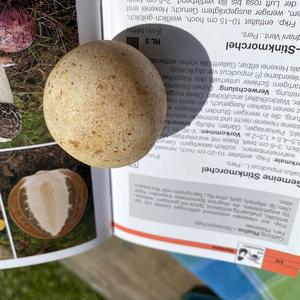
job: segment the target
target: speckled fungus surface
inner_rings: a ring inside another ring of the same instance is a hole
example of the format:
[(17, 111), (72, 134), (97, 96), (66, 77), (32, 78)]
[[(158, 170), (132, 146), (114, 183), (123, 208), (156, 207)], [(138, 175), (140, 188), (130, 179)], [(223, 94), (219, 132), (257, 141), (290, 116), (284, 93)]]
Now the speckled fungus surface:
[(64, 150), (79, 160), (89, 165), (108, 168), (125, 166), (142, 158), (151, 149), (161, 132), (165, 121), (167, 105), (167, 95), (161, 77), (153, 65), (141, 52), (126, 44), (114, 41), (96, 41), (77, 47), (60, 60), (51, 73), (47, 81), (44, 93), (44, 113), (47, 126), (53, 137)]
[(0, 15), (0, 50), (7, 52), (17, 52), (25, 49), (29, 47), (32, 43), (36, 34), (36, 24), (34, 18), (31, 13), (23, 8), (18, 9), (7, 7)]
[(67, 169), (60, 169), (49, 171), (40, 171), (33, 175), (25, 177), (19, 181), (9, 194), (8, 206), (10, 214), (15, 223), (24, 231), (33, 236), (42, 239), (49, 239), (64, 236), (74, 228), (78, 223), (85, 209), (88, 194), (86, 185), (82, 178), (76, 173)]

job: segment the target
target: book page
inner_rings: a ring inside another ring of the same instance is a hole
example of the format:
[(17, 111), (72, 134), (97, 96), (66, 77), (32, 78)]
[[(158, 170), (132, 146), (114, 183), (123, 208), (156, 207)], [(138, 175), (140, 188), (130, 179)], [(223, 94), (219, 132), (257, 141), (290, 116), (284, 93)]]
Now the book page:
[[(63, 5), (57, 2), (37, 3), (32, 8), (33, 1), (24, 1), (25, 9), (13, 10), (14, 2), (0, 4), (1, 15), (11, 21), (17, 16), (20, 20), (20, 31), (26, 29), (22, 40), (27, 42), (26, 48), (13, 52), (9, 49), (11, 35), (0, 34), (0, 57), (1, 61), (0, 72), (0, 269), (30, 265), (60, 259), (86, 251), (98, 245), (111, 235), (111, 218), (109, 177), (107, 171), (93, 170), (88, 166), (79, 162), (65, 152), (53, 141), (44, 121), (42, 106), (44, 84), (51, 70), (58, 60), (70, 50), (78, 45), (78, 30), (76, 22), (76, 9), (75, 0)], [(31, 23), (23, 24), (24, 19)], [(15, 46), (21, 46), (18, 42)]]
[(104, 38), (126, 42), (142, 51), (155, 65), (164, 81), (168, 97), (168, 110), (166, 123), (162, 135), (145, 158), (128, 167), (112, 170), (112, 184), (115, 231), (117, 235), (131, 241), (168, 250), (229, 261), (292, 275), (296, 274), (299, 267), (300, 224), (299, 199), (300, 175), (298, 168), (300, 156), (299, 121), (299, 70), (298, 63), (300, 50), (299, 35), (299, 5), (296, 1), (238, 0), (193, 1), (187, 0), (103, 0), (103, 24)]

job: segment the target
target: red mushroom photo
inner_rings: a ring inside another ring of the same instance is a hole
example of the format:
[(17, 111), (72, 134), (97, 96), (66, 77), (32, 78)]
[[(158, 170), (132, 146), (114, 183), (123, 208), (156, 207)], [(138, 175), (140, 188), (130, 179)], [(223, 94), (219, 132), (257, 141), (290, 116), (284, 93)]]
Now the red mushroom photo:
[(35, 0), (1, 0), (0, 5), (0, 149), (10, 149), (52, 142), (53, 140), (46, 126), (43, 113), (43, 94), (46, 80), (53, 67), (65, 54), (78, 45), (78, 34), (76, 18), (76, 0), (45, 1)]
[(5, 68), (13, 66), (11, 57), (7, 53), (15, 53), (27, 49), (32, 43), (36, 34), (36, 24), (33, 15), (28, 11), (23, 8), (17, 8), (6, 6), (2, 11), (0, 15), (0, 51), (6, 52), (0, 56), (0, 142), (7, 142), (17, 137), (21, 131), (22, 127), (22, 121), (21, 114), (18, 109), (13, 100), (13, 94), (11, 90), (10, 84), (6, 74)]
[(0, 50), (10, 53), (14, 52), (18, 52), (23, 50), (29, 47), (32, 43), (36, 34), (36, 24), (35, 20), (33, 16), (30, 12), (23, 8), (15, 8), (9, 7), (4, 10), (0, 16)]

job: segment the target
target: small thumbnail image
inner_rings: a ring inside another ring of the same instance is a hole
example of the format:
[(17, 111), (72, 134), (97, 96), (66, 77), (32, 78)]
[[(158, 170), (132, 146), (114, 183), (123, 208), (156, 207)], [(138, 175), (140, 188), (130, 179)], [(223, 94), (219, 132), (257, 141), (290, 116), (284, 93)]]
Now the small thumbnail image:
[(62, 150), (59, 146), (51, 144), (27, 148), (10, 151), (0, 151), (0, 183), (2, 199), (5, 209), (17, 257), (23, 257), (52, 252), (78, 245), (96, 238), (95, 218), (90, 167), (77, 161)]
[(53, 140), (47, 128), (43, 114), (43, 93), (46, 80), (52, 69), (59, 59), (72, 49), (78, 46), (78, 34), (76, 18), (76, 9), (75, 0), (50, 1), (30, 0), (0, 0), (0, 149), (5, 149), (47, 143)]

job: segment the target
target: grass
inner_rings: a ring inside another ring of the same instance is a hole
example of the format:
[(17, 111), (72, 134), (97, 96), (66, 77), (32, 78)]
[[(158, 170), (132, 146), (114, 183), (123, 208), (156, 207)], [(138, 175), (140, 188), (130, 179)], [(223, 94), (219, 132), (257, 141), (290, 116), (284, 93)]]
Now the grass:
[(105, 299), (94, 291), (85, 283), (78, 278), (61, 264), (56, 262), (57, 263), (51, 263), (28, 267), (0, 271), (0, 288), (1, 286), (0, 300), (58, 300), (103, 300)]
[(0, 260), (3, 259), (9, 259), (13, 258), (13, 255), (10, 244), (6, 230), (3, 230), (0, 234)]
[[(0, 149), (16, 147), (44, 143), (52, 141), (44, 120), (42, 106), (44, 86), (48, 76), (54, 66), (62, 56), (78, 45), (78, 33), (76, 19), (76, 11), (75, 0), (7, 0), (5, 1), (0, 1), (0, 12), (10, 7), (23, 7), (30, 11), (36, 20), (37, 32), (34, 42), (29, 48), (21, 52), (8, 54), (12, 57), (15, 66), (6, 68), (6, 73), (9, 79), (14, 96), (14, 101), (20, 110), (23, 121), (23, 127), (19, 136), (10, 142), (4, 143), (0, 143)], [(0, 55), (5, 54), (0, 51)]]

